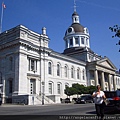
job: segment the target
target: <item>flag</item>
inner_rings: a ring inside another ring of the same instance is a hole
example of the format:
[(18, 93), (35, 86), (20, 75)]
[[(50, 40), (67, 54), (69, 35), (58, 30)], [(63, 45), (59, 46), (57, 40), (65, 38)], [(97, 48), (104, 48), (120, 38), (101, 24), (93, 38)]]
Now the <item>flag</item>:
[(6, 8), (6, 6), (3, 2), (2, 4), (2, 7), (5, 8)]

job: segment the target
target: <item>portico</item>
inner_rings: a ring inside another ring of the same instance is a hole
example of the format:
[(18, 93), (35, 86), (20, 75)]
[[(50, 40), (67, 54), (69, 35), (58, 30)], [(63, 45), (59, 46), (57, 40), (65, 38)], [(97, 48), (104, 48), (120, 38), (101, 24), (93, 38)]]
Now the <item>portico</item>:
[(88, 67), (87, 65), (89, 71), (87, 72), (89, 72), (89, 76), (88, 81), (90, 80), (90, 82), (87, 82), (91, 85), (97, 86), (99, 83), (101, 86), (102, 90), (108, 90), (110, 91), (118, 89), (116, 87), (116, 68), (112, 63), (106, 56), (105, 58), (101, 59), (103, 60), (95, 61), (88, 63)]

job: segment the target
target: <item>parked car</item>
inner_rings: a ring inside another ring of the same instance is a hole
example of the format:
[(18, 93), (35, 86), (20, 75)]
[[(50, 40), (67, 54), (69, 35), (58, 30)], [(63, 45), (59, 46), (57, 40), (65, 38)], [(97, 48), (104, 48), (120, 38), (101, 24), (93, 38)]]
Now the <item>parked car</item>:
[(66, 98), (65, 101), (65, 103), (71, 103), (70, 98)]
[(0, 106), (2, 103), (2, 97), (0, 93)]
[(90, 95), (83, 95), (79, 97), (76, 101), (77, 104), (82, 103), (86, 104), (87, 103), (93, 103), (94, 102), (92, 96)]
[(115, 111), (116, 110), (120, 110), (120, 90), (115, 90), (117, 91), (104, 91), (104, 92), (106, 96), (106, 98), (111, 102), (107, 105), (105, 105), (105, 111), (109, 111), (110, 110)]

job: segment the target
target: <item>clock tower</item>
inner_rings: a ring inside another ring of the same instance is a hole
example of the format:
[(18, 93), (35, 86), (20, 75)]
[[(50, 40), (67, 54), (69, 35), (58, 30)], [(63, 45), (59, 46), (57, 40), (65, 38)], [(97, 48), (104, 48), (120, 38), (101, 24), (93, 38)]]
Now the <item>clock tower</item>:
[(79, 16), (75, 10), (74, 13), (72, 15), (72, 22), (71, 27), (70, 25), (66, 31), (64, 38), (65, 44), (65, 49), (67, 49), (75, 47), (83, 48), (85, 47), (90, 48), (89, 39), (90, 36), (89, 35), (88, 29), (87, 28), (82, 26), (79, 21)]
[(89, 32), (87, 28), (80, 24), (80, 21), (78, 13), (76, 11), (76, 6), (74, 2), (74, 11), (72, 15), (72, 23), (68, 28), (65, 33), (65, 35), (63, 39), (64, 39), (65, 45), (65, 49), (63, 53), (64, 54), (65, 54), (69, 56), (74, 57), (81, 60), (85, 61), (89, 61), (89, 55), (88, 55), (89, 53), (87, 52), (93, 52), (90, 49), (90, 43), (89, 41), (90, 37)]

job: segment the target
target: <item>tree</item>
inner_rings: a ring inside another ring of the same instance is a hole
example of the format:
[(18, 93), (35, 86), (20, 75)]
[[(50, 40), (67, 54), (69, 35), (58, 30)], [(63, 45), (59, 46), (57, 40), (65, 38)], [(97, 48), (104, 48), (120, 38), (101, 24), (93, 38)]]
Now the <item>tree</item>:
[(94, 86), (90, 85), (92, 86), (87, 86), (87, 91), (88, 89), (90, 95), (91, 94), (95, 91), (96, 91), (96, 86)]
[(77, 89), (76, 89), (72, 87), (66, 87), (66, 89), (64, 91), (65, 94), (70, 97), (72, 95), (76, 94), (77, 93)]
[(73, 84), (72, 83), (72, 87), (66, 87), (65, 91), (64, 89), (65, 92), (64, 93), (68, 96), (74, 95), (75, 94), (79, 95), (84, 94), (91, 94), (96, 90), (96, 86), (89, 86), (85, 87), (84, 85), (81, 85), (77, 83)]
[[(110, 32), (114, 32), (114, 36), (113, 34), (112, 38), (116, 37), (120, 38), (120, 27), (117, 25), (112, 26), (114, 27), (110, 27), (108, 28), (112, 31)], [(117, 44), (116, 42), (116, 45), (120, 45), (120, 39)], [(120, 53), (120, 48), (119, 51)]]
[(85, 91), (85, 86), (83, 85), (81, 85), (77, 83), (76, 84), (72, 84), (72, 87), (76, 89), (76, 94), (86, 94), (84, 93)]

